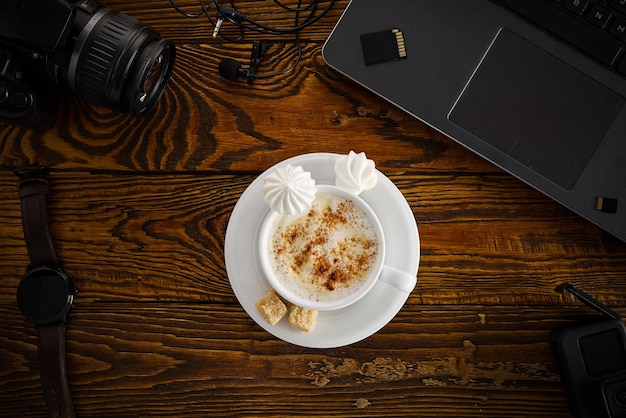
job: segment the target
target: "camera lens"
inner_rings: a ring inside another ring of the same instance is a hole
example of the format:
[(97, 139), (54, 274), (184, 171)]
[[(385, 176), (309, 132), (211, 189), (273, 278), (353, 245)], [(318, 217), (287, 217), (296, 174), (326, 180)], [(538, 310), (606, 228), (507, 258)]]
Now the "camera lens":
[(70, 57), (67, 72), (67, 80), (70, 88), (94, 102), (117, 110), (141, 114), (153, 108), (163, 93), (167, 82), (172, 72), (175, 55), (175, 46), (168, 41), (159, 37), (155, 31), (131, 17), (105, 8), (100, 8), (91, 17), (81, 30), (77, 38)]

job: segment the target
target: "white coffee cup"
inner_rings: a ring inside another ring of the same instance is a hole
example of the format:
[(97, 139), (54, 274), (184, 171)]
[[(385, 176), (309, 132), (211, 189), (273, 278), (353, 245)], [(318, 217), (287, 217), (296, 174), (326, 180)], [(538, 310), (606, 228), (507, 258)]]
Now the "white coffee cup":
[(319, 310), (335, 310), (351, 305), (367, 294), (379, 279), (409, 294), (415, 286), (416, 277), (384, 264), (386, 247), (383, 229), (377, 215), (362, 198), (342, 188), (328, 185), (317, 185), (317, 194), (310, 211), (297, 215), (282, 215), (271, 210), (262, 224), (259, 239), (260, 262), (264, 275), (272, 287), (286, 300), (301, 307)]

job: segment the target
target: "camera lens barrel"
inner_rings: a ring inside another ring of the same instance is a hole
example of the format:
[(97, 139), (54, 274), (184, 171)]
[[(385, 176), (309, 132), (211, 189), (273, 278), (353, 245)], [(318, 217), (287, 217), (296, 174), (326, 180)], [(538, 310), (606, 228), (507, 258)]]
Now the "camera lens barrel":
[(163, 93), (167, 82), (172, 72), (175, 55), (175, 46), (168, 41), (159, 37), (157, 32), (129, 16), (100, 7), (90, 18), (80, 31), (70, 55), (67, 70), (67, 83), (70, 88), (95, 103), (105, 105), (116, 110), (141, 114), (153, 108)]

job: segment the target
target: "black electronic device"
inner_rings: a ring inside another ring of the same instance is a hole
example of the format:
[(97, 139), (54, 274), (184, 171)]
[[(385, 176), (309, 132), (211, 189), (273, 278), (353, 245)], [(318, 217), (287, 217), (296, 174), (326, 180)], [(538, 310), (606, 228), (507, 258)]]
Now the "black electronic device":
[(258, 75), (257, 70), (260, 63), (263, 58), (265, 53), (269, 46), (266, 44), (259, 41), (253, 41), (249, 67), (244, 68), (242, 64), (236, 60), (231, 58), (226, 58), (221, 61), (218, 68), (220, 75), (229, 80), (234, 80), (240, 77), (246, 79), (248, 84), (252, 84), (256, 78), (264, 78), (266, 75)]
[(626, 417), (626, 329), (619, 315), (582, 291), (568, 284), (557, 287), (558, 292), (567, 291), (602, 314), (602, 317), (580, 323), (555, 331), (552, 336), (562, 372), (562, 377), (572, 411), (577, 417), (602, 417), (613, 418)]
[(54, 85), (62, 85), (98, 104), (104, 105), (116, 110), (141, 114), (153, 108), (162, 95), (173, 68), (175, 53), (175, 46), (159, 36), (157, 32), (129, 16), (109, 10), (94, 0), (5, 0), (0, 3), (0, 117), (34, 128), (45, 128), (53, 120), (51, 99), (48, 90)]

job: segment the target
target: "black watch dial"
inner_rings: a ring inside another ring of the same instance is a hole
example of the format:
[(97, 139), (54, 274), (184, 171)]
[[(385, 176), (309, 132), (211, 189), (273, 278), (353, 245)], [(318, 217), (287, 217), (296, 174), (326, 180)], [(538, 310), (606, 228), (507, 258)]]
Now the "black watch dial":
[(65, 321), (67, 313), (72, 306), (75, 292), (73, 285), (68, 275), (58, 268), (53, 267), (41, 266), (29, 270), (22, 279), (18, 287), (17, 294), (17, 302), (19, 307), (23, 314), (35, 324), (48, 324), (60, 321)]

